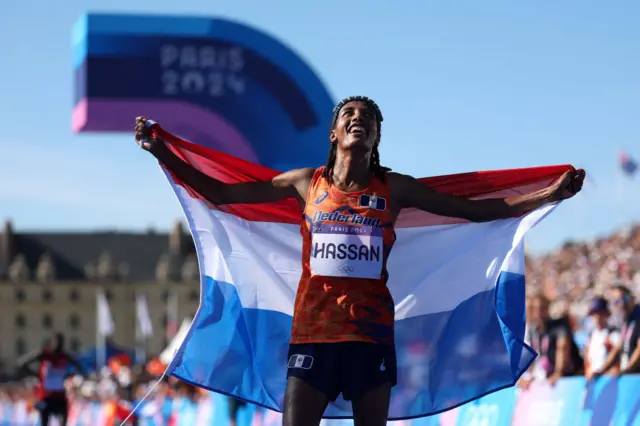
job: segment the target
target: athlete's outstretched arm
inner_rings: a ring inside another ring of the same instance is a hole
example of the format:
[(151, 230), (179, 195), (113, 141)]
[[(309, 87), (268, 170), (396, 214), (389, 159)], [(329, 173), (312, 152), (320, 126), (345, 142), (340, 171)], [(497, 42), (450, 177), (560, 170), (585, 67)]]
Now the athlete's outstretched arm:
[(42, 352), (38, 351), (33, 353), (21, 361), (19, 365), (18, 364), (18, 369), (22, 372), (30, 375), (37, 376), (38, 374), (36, 370), (32, 369), (32, 364), (37, 361), (40, 362), (42, 358)]
[(533, 210), (548, 203), (562, 200), (571, 197), (581, 190), (584, 178), (584, 171), (580, 170), (574, 172), (568, 171), (549, 187), (527, 194), (504, 198), (476, 200), (440, 193), (426, 186), (413, 177), (390, 172), (389, 177), (395, 202), (399, 209), (406, 208), (415, 208), (439, 215), (466, 219), (475, 222), (482, 222), (511, 217)]
[(296, 169), (281, 174), (268, 181), (227, 184), (211, 177), (194, 168), (179, 158), (162, 143), (156, 143), (154, 148), (150, 151), (158, 160), (181, 180), (191, 186), (209, 201), (217, 205), (234, 204), (253, 204), (278, 201), (289, 198), (296, 198), (300, 203), (303, 199), (314, 169)]
[(296, 198), (302, 207), (314, 169), (296, 169), (281, 174), (268, 181), (228, 184), (220, 181), (205, 174), (183, 161), (172, 152), (162, 140), (157, 139), (141, 142), (140, 141), (148, 137), (149, 131), (145, 124), (147, 120), (143, 117), (138, 117), (136, 121), (136, 139), (143, 149), (148, 151), (181, 180), (193, 188), (211, 203), (219, 205), (232, 204), (254, 204), (278, 201), (289, 198)]

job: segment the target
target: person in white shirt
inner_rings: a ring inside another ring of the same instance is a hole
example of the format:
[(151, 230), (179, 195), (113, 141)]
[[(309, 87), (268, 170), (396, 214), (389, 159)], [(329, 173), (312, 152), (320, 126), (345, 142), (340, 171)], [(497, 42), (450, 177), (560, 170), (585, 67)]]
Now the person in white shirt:
[(602, 297), (597, 297), (592, 300), (588, 314), (592, 320), (593, 328), (588, 338), (585, 353), (585, 374), (588, 379), (592, 378), (595, 372), (601, 370), (605, 364), (610, 353), (620, 341), (620, 333), (614, 328), (609, 326), (609, 318), (611, 314), (609, 309), (607, 300)]

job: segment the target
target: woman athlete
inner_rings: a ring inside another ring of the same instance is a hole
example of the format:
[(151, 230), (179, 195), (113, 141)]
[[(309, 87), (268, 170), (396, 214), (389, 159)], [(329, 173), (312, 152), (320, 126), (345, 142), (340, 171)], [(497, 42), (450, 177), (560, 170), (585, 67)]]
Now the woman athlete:
[(380, 164), (379, 150), (382, 116), (377, 104), (368, 98), (359, 96), (344, 99), (335, 107), (329, 134), (330, 146), (328, 161), (325, 167), (292, 170), (281, 174), (269, 181), (227, 184), (203, 174), (175, 156), (161, 140), (148, 140), (149, 133), (144, 116), (136, 119), (136, 139), (142, 148), (150, 152), (168, 169), (214, 205), (263, 203), (296, 198), (303, 213), (301, 228), (303, 239), (303, 270), (296, 296), (287, 368), (288, 374), (283, 413), (283, 426), (318, 426), (328, 403), (342, 393), (345, 400), (352, 400), (355, 426), (386, 425), (391, 391), (397, 380), (394, 338), (394, 303), (387, 287), (386, 262), (395, 239), (394, 224), (402, 208), (416, 208), (435, 214), (481, 222), (516, 216), (549, 203), (572, 197), (582, 188), (584, 171), (567, 172), (548, 188), (528, 194), (500, 199), (471, 200), (436, 192), (409, 176), (391, 172)]

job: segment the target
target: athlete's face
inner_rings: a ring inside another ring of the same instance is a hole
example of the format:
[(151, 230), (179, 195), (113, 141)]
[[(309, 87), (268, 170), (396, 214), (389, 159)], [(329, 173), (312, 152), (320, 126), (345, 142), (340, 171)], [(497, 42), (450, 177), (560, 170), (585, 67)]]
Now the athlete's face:
[(358, 101), (353, 101), (344, 105), (339, 112), (334, 129), (330, 131), (330, 139), (332, 143), (338, 143), (340, 148), (347, 149), (355, 149), (359, 148), (370, 152), (378, 141), (378, 128), (375, 110), (369, 106), (366, 102)]

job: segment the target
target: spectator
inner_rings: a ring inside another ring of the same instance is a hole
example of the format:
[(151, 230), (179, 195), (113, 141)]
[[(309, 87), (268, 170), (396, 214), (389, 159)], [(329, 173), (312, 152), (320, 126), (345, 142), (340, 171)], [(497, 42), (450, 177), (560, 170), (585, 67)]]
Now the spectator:
[(640, 307), (636, 302), (631, 291), (625, 286), (619, 285), (612, 288), (613, 304), (622, 313), (623, 319), (623, 324), (620, 340), (608, 358), (603, 367), (592, 375), (594, 377), (608, 373), (617, 374), (613, 370), (614, 366), (619, 362), (620, 367), (619, 374), (629, 374), (640, 373)]
[(238, 415), (239, 411), (246, 406), (246, 402), (242, 400), (230, 396), (228, 397), (229, 423), (230, 426), (237, 426)]
[(521, 385), (527, 387), (534, 378), (541, 379), (547, 379), (552, 386), (562, 377), (578, 375), (583, 372), (583, 361), (573, 338), (573, 332), (567, 317), (562, 317), (558, 319), (551, 319), (549, 315), (549, 300), (541, 293), (530, 298), (530, 311), (532, 316), (529, 331), (529, 340), (539, 356), (532, 366), (533, 376), (524, 379)]
[(592, 300), (588, 313), (591, 318), (594, 327), (587, 340), (585, 355), (585, 374), (589, 380), (595, 371), (599, 371), (605, 364), (609, 355), (620, 341), (620, 335), (618, 331), (609, 325), (610, 312), (607, 300), (602, 297), (597, 297)]

